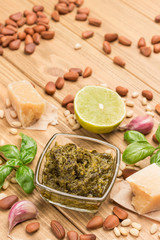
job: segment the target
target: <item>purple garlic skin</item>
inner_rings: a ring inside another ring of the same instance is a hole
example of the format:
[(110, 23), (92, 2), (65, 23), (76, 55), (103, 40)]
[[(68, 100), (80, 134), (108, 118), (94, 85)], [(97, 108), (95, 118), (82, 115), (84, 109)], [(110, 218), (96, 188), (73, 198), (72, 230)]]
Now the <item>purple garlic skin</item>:
[(16, 225), (19, 223), (20, 223), (29, 219), (32, 219), (37, 217), (38, 211), (36, 207), (32, 202), (28, 201), (24, 200), (26, 201), (20, 201), (15, 203), (10, 210), (8, 218), (9, 224), (9, 234), (14, 227)]
[(138, 131), (145, 135), (149, 133), (152, 129), (154, 125), (154, 121), (152, 117), (148, 115), (144, 115), (146, 116), (139, 116), (135, 118), (128, 124), (124, 126), (120, 127), (119, 126), (119, 130), (133, 130)]

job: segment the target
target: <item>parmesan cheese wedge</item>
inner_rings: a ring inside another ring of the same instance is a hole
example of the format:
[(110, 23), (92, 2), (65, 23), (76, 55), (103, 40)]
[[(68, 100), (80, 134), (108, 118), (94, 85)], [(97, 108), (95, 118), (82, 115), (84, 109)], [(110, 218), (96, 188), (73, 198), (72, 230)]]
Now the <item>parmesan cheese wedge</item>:
[(8, 90), (9, 98), (11, 102), (12, 106), (16, 112), (18, 116), (18, 118), (24, 128), (31, 125), (36, 122), (40, 118), (44, 111), (45, 105), (45, 101), (35, 89), (29, 81), (24, 80), (22, 81), (14, 82), (8, 85)]
[(130, 184), (132, 191), (134, 195), (132, 198), (132, 204), (137, 212), (141, 214), (143, 214), (154, 211), (159, 210), (160, 210), (160, 183), (159, 185), (160, 177), (160, 167), (154, 163), (150, 165), (137, 172), (126, 179), (129, 184)]

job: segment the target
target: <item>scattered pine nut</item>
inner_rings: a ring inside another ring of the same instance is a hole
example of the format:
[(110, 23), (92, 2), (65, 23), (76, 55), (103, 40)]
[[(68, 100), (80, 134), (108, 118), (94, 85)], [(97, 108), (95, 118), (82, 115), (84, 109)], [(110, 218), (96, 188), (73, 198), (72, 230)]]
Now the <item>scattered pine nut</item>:
[(10, 183), (6, 180), (5, 179), (3, 186), (2, 185), (3, 190), (6, 190), (8, 188), (9, 184)]
[(131, 98), (137, 98), (139, 95), (139, 93), (135, 91), (134, 91), (131, 96), (133, 97)]
[(0, 164), (1, 166), (3, 162), (1, 158), (0, 160)]
[(13, 128), (10, 128), (9, 131), (12, 135), (16, 135), (18, 133), (17, 129)]
[(154, 117), (154, 113), (149, 111), (147, 111), (146, 114), (151, 116)]
[(158, 233), (158, 237), (160, 240), (160, 233)]
[(117, 177), (121, 177), (122, 175), (122, 171), (119, 169), (117, 176)]
[(128, 218), (124, 220), (121, 222), (121, 224), (124, 228), (125, 227), (129, 226), (131, 224), (131, 220)]
[(119, 227), (120, 232), (123, 236), (127, 236), (128, 235), (128, 231), (123, 227)]
[(79, 123), (75, 123), (77, 124), (73, 125), (72, 130), (78, 130), (80, 128), (80, 124)]
[(69, 110), (65, 110), (64, 112), (64, 116), (67, 117), (69, 114), (70, 116), (70, 111)]
[(141, 102), (143, 106), (146, 106), (147, 104), (147, 99), (144, 97), (143, 97)]
[(156, 225), (155, 223), (151, 225), (150, 232), (151, 234), (155, 234), (157, 232), (158, 228), (157, 223)]
[(0, 141), (0, 146), (6, 145), (5, 144), (5, 142), (2, 138)]
[(15, 119), (16, 117), (17, 119), (17, 113), (13, 110), (10, 111), (10, 116)]
[(5, 104), (6, 104), (6, 108), (7, 108), (11, 107), (11, 103), (9, 99), (10, 98), (7, 98)]
[(14, 184), (17, 183), (16, 177), (12, 177), (10, 180), (10, 182)]
[(70, 118), (74, 118), (74, 116), (75, 115), (71, 114), (67, 116), (66, 119), (69, 120)]
[(68, 119), (69, 124), (73, 127), (76, 123), (74, 119), (73, 118), (69, 118), (71, 119)]
[(138, 230), (135, 228), (131, 228), (130, 231), (129, 231), (132, 236), (138, 237), (139, 235), (139, 230)]
[(4, 110), (0, 110), (0, 119), (3, 119), (4, 117)]
[(126, 116), (127, 118), (131, 118), (133, 115), (133, 111), (131, 110), (129, 111), (127, 111)]
[(141, 224), (140, 224), (136, 222), (132, 222), (131, 225), (132, 227), (140, 231), (142, 228)]
[(126, 103), (126, 99), (124, 98), (121, 99), (125, 102), (123, 103)]
[(80, 43), (76, 43), (74, 47), (75, 50), (77, 50), (81, 49), (82, 45)]
[(19, 121), (16, 121), (12, 122), (12, 124), (13, 126), (18, 128), (21, 127), (21, 122)]
[(119, 227), (115, 227), (113, 230), (114, 233), (116, 237), (119, 237), (121, 234), (119, 229), (117, 228)]
[(145, 109), (145, 111), (151, 111), (149, 112), (153, 111), (153, 110), (152, 106), (148, 104)]
[(126, 102), (126, 106), (130, 107), (134, 107), (134, 102), (130, 100), (127, 100)]
[(74, 115), (74, 120), (77, 120), (75, 113)]
[(122, 171), (126, 168), (126, 164), (122, 161), (120, 163), (120, 170)]

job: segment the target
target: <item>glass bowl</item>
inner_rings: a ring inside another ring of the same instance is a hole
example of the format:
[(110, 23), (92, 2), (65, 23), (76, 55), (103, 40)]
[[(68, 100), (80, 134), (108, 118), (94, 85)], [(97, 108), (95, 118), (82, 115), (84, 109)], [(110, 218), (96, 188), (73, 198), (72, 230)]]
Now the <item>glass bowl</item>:
[[(46, 145), (39, 159), (36, 167), (35, 176), (35, 183), (36, 187), (42, 198), (49, 202), (49, 203), (53, 204), (70, 209), (85, 212), (93, 212), (91, 213), (97, 212), (100, 205), (107, 197), (114, 184), (118, 172), (120, 161), (120, 150), (115, 146), (104, 141), (93, 138), (83, 136), (68, 134), (58, 133), (53, 135)], [(75, 195), (67, 193), (48, 187), (43, 184), (42, 177), (44, 167), (46, 160), (45, 154), (49, 151), (54, 145), (56, 141), (60, 145), (64, 145), (68, 143), (73, 143), (80, 147), (84, 148), (88, 150), (96, 150), (103, 153), (109, 150), (112, 154), (114, 161), (113, 173), (111, 178), (105, 189), (104, 193), (102, 197), (87, 197)]]

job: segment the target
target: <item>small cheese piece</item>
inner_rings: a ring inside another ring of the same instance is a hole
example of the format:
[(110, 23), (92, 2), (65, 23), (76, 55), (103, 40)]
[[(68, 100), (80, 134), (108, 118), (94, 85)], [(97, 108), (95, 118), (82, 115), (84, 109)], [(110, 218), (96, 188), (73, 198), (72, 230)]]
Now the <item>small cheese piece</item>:
[(44, 111), (45, 106), (45, 102), (44, 100), (35, 89), (29, 81), (23, 80), (24, 81), (20, 81), (12, 83), (8, 85), (8, 92), (11, 103), (18, 116), (19, 120), (24, 128), (31, 125), (35, 122), (40, 118)]
[(135, 208), (138, 213), (143, 214), (153, 211), (160, 210), (160, 186), (159, 182), (160, 178), (160, 167), (154, 163), (150, 165), (135, 173), (126, 179), (129, 183), (132, 189), (132, 191), (134, 195), (132, 199), (132, 204)]

